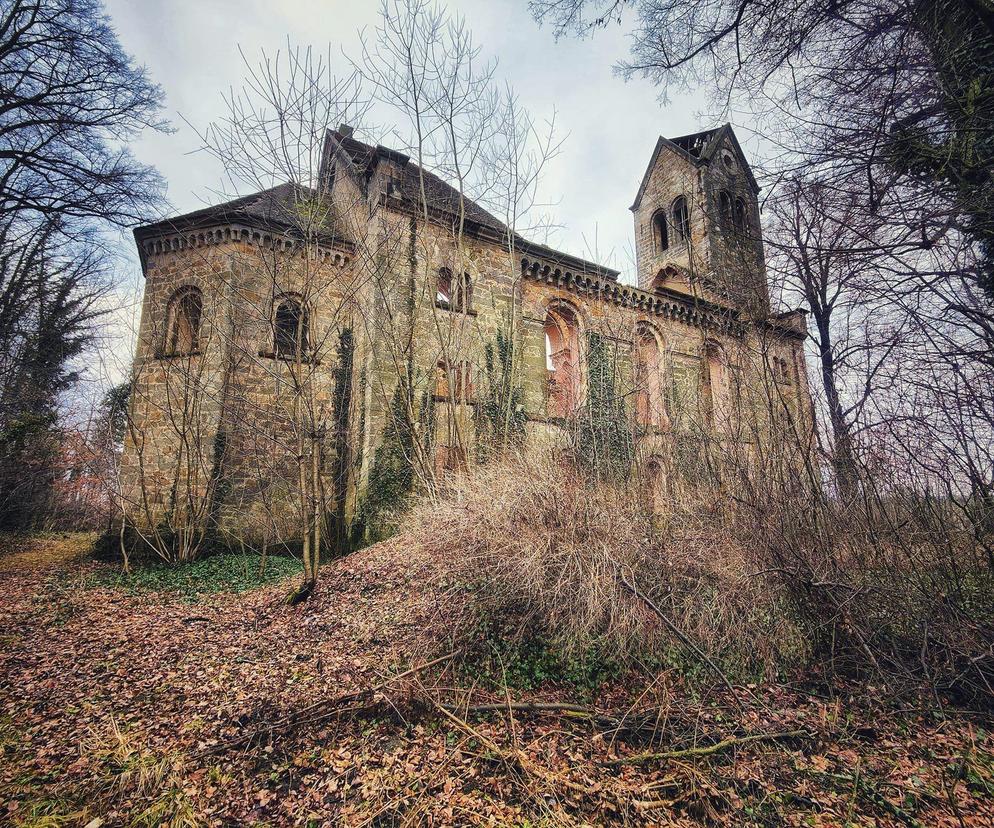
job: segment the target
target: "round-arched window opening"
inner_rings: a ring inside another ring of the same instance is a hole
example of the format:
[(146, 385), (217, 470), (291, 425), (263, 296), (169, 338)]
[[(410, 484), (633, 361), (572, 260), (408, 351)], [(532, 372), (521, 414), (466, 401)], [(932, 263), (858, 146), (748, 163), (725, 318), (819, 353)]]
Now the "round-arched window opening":
[(274, 320), (274, 351), (277, 356), (288, 357), (294, 357), (305, 354), (308, 348), (308, 322), (307, 315), (300, 300), (294, 297), (284, 297), (277, 307)]
[(579, 344), (579, 328), (575, 313), (567, 306), (556, 306), (547, 312), (544, 325), (547, 375), (548, 379), (548, 416), (562, 418), (573, 415), (580, 403), (581, 385), (581, 374)]
[(745, 232), (748, 226), (748, 212), (744, 201), (740, 198), (736, 198), (734, 204), (734, 223), (735, 229), (739, 232)]
[(659, 210), (652, 216), (652, 227), (655, 245), (658, 251), (664, 251), (668, 249), (669, 245), (669, 240), (666, 214), (664, 210)]
[(728, 227), (732, 225), (732, 214), (733, 210), (731, 197), (727, 191), (723, 190), (719, 192), (719, 210), (720, 220), (723, 226)]
[(680, 195), (673, 203), (672, 209), (674, 226), (677, 237), (682, 241), (689, 241), (690, 233), (690, 223), (689, 212), (686, 198)]
[(199, 343), (200, 327), (203, 309), (203, 301), (200, 289), (191, 285), (179, 289), (175, 292), (168, 303), (166, 333), (163, 350), (163, 354), (168, 356), (191, 355), (199, 352)]
[(736, 170), (736, 163), (734, 155), (730, 151), (726, 150), (722, 152), (722, 161), (727, 170), (732, 171)]
[(653, 331), (641, 324), (636, 331), (635, 363), (634, 370), (636, 401), (636, 414), (639, 425), (660, 428), (666, 425), (661, 357), (659, 343)]

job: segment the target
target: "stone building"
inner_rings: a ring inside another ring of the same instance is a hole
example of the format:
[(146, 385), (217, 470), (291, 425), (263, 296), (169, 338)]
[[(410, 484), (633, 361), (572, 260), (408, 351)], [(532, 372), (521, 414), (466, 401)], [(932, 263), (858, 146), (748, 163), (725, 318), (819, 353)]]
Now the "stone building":
[(241, 539), (286, 541), (309, 520), (326, 521), (339, 538), (359, 527), (373, 535), (398, 499), (488, 456), (504, 442), (530, 446), (612, 440), (622, 448), (613, 462), (644, 469), (654, 497), (706, 475), (718, 483), (784, 452), (785, 433), (809, 441), (814, 427), (801, 347), (806, 334), (803, 312), (771, 315), (755, 180), (729, 124), (703, 133), (658, 141), (632, 204), (639, 287), (619, 283), (617, 271), (526, 240), (499, 219), (400, 152), (359, 141), (347, 125), (327, 134), (316, 189), (288, 184), (135, 230), (146, 282), (122, 475), (127, 517), (135, 526), (181, 533), (212, 527)]

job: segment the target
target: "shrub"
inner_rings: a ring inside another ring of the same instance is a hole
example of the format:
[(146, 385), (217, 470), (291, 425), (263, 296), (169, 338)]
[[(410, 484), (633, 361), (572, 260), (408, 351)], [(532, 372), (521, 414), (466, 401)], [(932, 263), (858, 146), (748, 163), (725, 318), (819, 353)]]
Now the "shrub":
[[(461, 635), (470, 650), (486, 651), (499, 641), (507, 658), (552, 647), (560, 663), (616, 664), (641, 660), (672, 665), (703, 675), (701, 656), (682, 644), (652, 611), (619, 583), (619, 577), (635, 582), (666, 618), (731, 679), (756, 679), (804, 669), (810, 678), (872, 678), (895, 692), (912, 689), (990, 704), (994, 699), (994, 580), (985, 547), (962, 508), (898, 488), (863, 484), (861, 500), (830, 498), (813, 483), (804, 484), (799, 467), (763, 479), (757, 469), (750, 480), (725, 474), (726, 484), (689, 485), (671, 472), (669, 492), (649, 497), (652, 483), (636, 474), (629, 480), (607, 481), (552, 453), (540, 456), (533, 452), (476, 469), (437, 501), (420, 505), (408, 524), (415, 541), (431, 554), (468, 603)], [(549, 675), (547, 653), (535, 662)]]
[(751, 578), (743, 549), (722, 533), (710, 531), (707, 516), (711, 507), (706, 501), (683, 502), (667, 516), (665, 533), (653, 526), (657, 523), (637, 478), (626, 482), (604, 482), (551, 455), (531, 454), (478, 468), (440, 503), (423, 504), (410, 519), (411, 533), (441, 564), (448, 577), (469, 591), (471, 606), (464, 637), (479, 642), (480, 615), (506, 639), (538, 638), (573, 660), (598, 651), (613, 662), (658, 656), (679, 649), (680, 645), (647, 607), (619, 584), (619, 574), (633, 579), (673, 622), (727, 670), (740, 677), (766, 675), (804, 650), (798, 629), (762, 579)]

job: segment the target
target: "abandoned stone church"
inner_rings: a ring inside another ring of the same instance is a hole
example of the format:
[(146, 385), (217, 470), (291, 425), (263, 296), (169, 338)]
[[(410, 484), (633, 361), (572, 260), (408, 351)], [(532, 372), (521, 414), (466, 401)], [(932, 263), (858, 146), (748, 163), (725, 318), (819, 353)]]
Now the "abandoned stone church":
[(623, 284), (615, 270), (526, 240), (500, 219), (398, 151), (362, 142), (344, 125), (327, 133), (316, 187), (288, 184), (136, 229), (135, 236), (146, 281), (122, 474), (126, 518), (136, 526), (213, 527), (241, 538), (292, 539), (304, 518), (370, 529), (387, 502), (483, 461), (502, 445), (543, 446), (568, 443), (585, 421), (608, 410), (626, 436), (625, 462), (640, 467), (654, 498), (687, 480), (686, 468), (709, 456), (714, 478), (735, 474), (775, 452), (775, 435), (787, 430), (809, 441), (814, 425), (801, 347), (807, 332), (803, 311), (771, 314), (755, 178), (730, 126), (657, 142), (632, 204), (639, 286)]

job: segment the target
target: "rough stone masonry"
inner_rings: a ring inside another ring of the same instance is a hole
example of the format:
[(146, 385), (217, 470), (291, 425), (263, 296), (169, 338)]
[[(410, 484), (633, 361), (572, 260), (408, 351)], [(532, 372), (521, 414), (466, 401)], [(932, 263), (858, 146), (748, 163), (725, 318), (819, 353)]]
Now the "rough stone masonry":
[(718, 486), (771, 457), (812, 439), (814, 424), (802, 352), (806, 331), (804, 313), (771, 314), (755, 180), (730, 125), (674, 139), (659, 137), (632, 206), (639, 287), (619, 283), (617, 271), (525, 240), (508, 224), (395, 150), (362, 142), (345, 125), (327, 134), (317, 187), (288, 184), (136, 229), (135, 235), (146, 281), (122, 474), (126, 520), (136, 527), (177, 532), (214, 530), (250, 542), (290, 542), (307, 520), (327, 520), (337, 537), (378, 534), (397, 495), (433, 484), (486, 458), (506, 439), (536, 448), (576, 441), (586, 422), (613, 416), (631, 440), (626, 461), (646, 470), (647, 497), (657, 498), (706, 477)]

